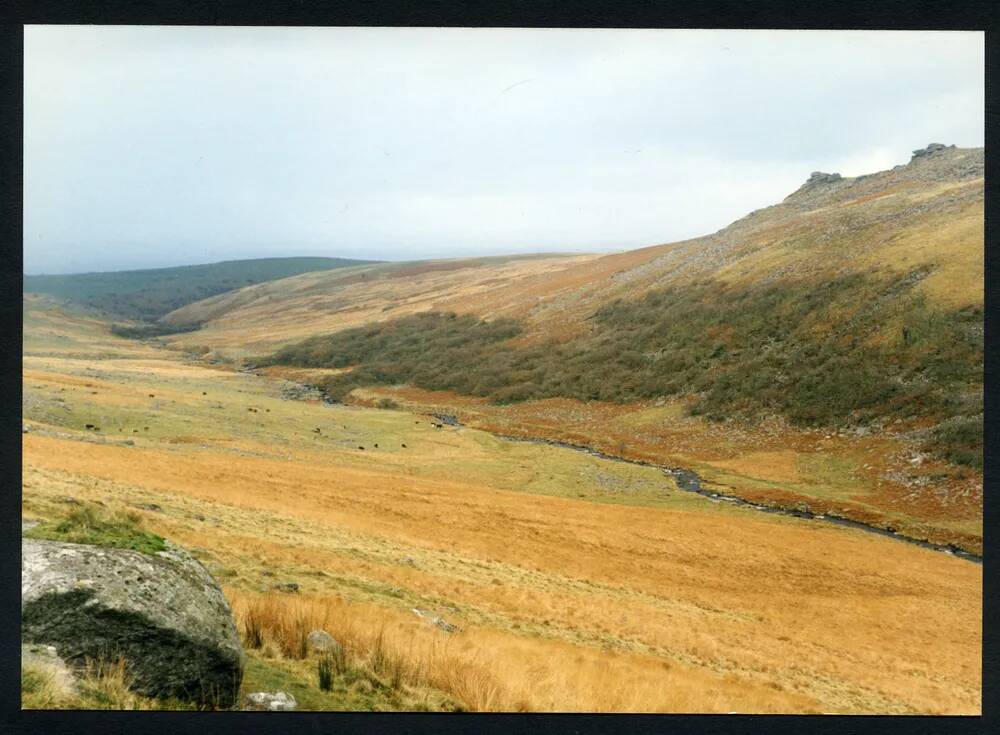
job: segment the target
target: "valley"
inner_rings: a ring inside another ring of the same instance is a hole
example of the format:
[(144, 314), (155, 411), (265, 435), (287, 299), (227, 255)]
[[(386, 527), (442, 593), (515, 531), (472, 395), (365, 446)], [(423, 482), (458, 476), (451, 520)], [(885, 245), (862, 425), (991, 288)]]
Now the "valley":
[[(558, 447), (505, 441), (472, 427), (448, 426), (428, 415), (428, 396), (394, 391), (395, 408), (325, 404), (318, 395), (276, 375), (255, 375), (154, 344), (116, 338), (104, 322), (68, 312), (42, 298), (25, 299), (23, 513), (29, 518), (59, 518), (73, 502), (138, 509), (144, 527), (194, 550), (225, 589), (240, 623), (249, 609), (265, 603), (289, 616), (315, 615), (361, 659), (370, 660), (378, 644), (403, 661), (392, 696), (376, 696), (356, 681), (336, 696), (318, 693), (307, 665), (281, 653), (279, 639), (249, 653), (245, 687), (281, 685), (318, 708), (630, 711), (972, 713), (980, 709), (981, 567), (964, 560), (861, 532), (735, 507), (672, 488), (655, 468), (618, 463)], [(412, 610), (431, 611), (459, 629), (448, 634)]]
[[(784, 200), (702, 238), (615, 254), (546, 254), (386, 263), (324, 261), (308, 272), (306, 262), (206, 266), (187, 295), (172, 293), (177, 268), (65, 279), (75, 295), (24, 293), (22, 516), (46, 529), (69, 528), (109, 513), (140, 539), (161, 536), (190, 550), (224, 588), (247, 656), (241, 697), (260, 689), (289, 692), (303, 709), (350, 710), (975, 714), (981, 710), (983, 479), (983, 150), (931, 145), (892, 170), (856, 177), (817, 173)], [(343, 645), (333, 682), (321, 687), (304, 635), (322, 628)]]

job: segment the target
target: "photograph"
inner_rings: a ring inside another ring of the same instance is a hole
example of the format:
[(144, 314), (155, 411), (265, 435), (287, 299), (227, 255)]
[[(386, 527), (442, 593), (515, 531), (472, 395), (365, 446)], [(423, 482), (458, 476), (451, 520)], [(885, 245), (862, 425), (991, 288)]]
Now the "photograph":
[(311, 712), (436, 713), (455, 724), (459, 713), (983, 716), (986, 32), (975, 30), (864, 30), (61, 24), (23, 25), (23, 230), (20, 457), (20, 672), (20, 711), (118, 710), (149, 711), (286, 713), (238, 716), (270, 725)]

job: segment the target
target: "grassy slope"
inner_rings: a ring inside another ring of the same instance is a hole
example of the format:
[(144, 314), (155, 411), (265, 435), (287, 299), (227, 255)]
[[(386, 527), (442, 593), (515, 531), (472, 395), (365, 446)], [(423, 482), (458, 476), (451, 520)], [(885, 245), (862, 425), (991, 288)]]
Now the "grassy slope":
[(983, 305), (983, 150), (955, 148), (879, 174), (842, 180), (836, 185), (804, 187), (779, 204), (757, 211), (710, 236), (611, 255), (485, 264), (472, 268), (467, 261), (451, 261), (451, 270), (427, 270), (427, 264), (400, 264), (371, 268), (367, 276), (339, 274), (301, 276), (194, 304), (175, 315), (178, 321), (209, 321), (202, 333), (173, 340), (179, 344), (201, 342), (245, 355), (245, 346), (258, 353), (314, 334), (331, 332), (422, 311), (434, 310), (519, 319), (525, 324), (529, 341), (587, 334), (590, 318), (601, 306), (617, 299), (631, 301), (651, 290), (705, 283), (750, 288), (775, 283), (824, 281), (854, 273), (878, 273), (888, 278), (922, 270), (929, 271), (914, 292), (946, 310)]
[[(975, 712), (979, 710), (980, 566), (858, 532), (746, 511), (677, 491), (655, 470), (616, 463), (553, 447), (505, 442), (471, 429), (433, 429), (426, 417), (402, 411), (327, 406), (283, 399), (281, 381), (186, 363), (178, 354), (105, 336), (105, 347), (87, 323), (66, 322), (71, 345), (60, 354), (58, 334), (27, 338), (24, 383), (24, 513), (49, 520), (64, 513), (66, 495), (117, 507), (153, 502), (161, 511), (140, 510), (148, 530), (193, 549), (224, 584), (240, 621), (261, 597), (283, 611), (277, 620), (325, 621), (383, 683), (392, 681), (375, 641), (408, 667), (399, 693), (373, 699), (378, 683), (341, 682), (349, 706), (448, 706), (432, 692), (442, 692), (468, 709), (731, 711)], [(311, 686), (312, 662), (272, 654), (266, 647), (254, 652), (249, 686)], [(412, 607), (434, 610), (465, 630), (450, 636), (414, 616)], [(299, 595), (272, 594), (273, 583), (297, 581)], [(50, 331), (59, 319), (34, 314), (28, 322)], [(101, 425), (99, 433), (84, 431), (85, 421)], [(318, 706), (334, 706), (313, 690)]]
[(526, 278), (543, 277), (564, 271), (573, 265), (594, 260), (596, 255), (526, 255), (377, 265), (348, 270), (313, 273), (258, 285), (189, 305), (166, 316), (165, 321), (174, 324), (205, 322), (203, 329), (192, 334), (173, 337), (168, 340), (171, 344), (187, 348), (205, 345), (226, 356), (258, 354), (290, 341), (323, 331), (334, 331), (348, 325), (359, 325), (435, 308), (438, 303), (469, 296), (486, 298), (495, 291)]
[[(982, 150), (953, 149), (874, 175), (803, 187), (780, 204), (758, 211), (710, 237), (586, 262), (550, 276), (545, 294), (531, 275), (481, 298), (478, 307), (455, 298), (437, 303), (471, 310), (491, 319), (517, 317), (518, 338), (503, 344), (477, 344), (473, 326), (457, 320), (450, 336), (427, 319), (402, 318), (372, 335), (360, 327), (286, 347), (277, 360), (299, 366), (358, 366), (350, 373), (326, 381), (340, 394), (357, 385), (402, 382), (433, 390), (447, 389), (509, 401), (560, 396), (589, 400), (642, 401), (680, 394), (696, 397), (692, 408), (714, 419), (779, 413), (804, 426), (846, 426), (902, 420), (934, 453), (977, 470), (982, 464), (983, 243)], [(522, 306), (493, 309), (498, 301)]]
[(509, 341), (523, 330), (514, 320), (482, 321), (470, 316), (427, 313), (314, 338), (284, 348), (262, 362), (310, 368), (353, 368), (321, 380), (330, 395), (340, 399), (356, 387), (407, 383), (427, 390), (450, 390), (506, 402), (558, 397), (628, 403), (678, 395), (697, 396), (690, 410), (716, 421), (734, 418), (749, 420), (776, 413), (803, 427), (883, 426), (894, 420), (907, 421), (925, 439), (925, 447), (952, 462), (982, 468), (982, 410), (983, 312), (978, 306), (946, 311), (928, 304), (927, 296), (913, 293), (922, 273), (891, 279), (848, 277), (805, 285), (774, 285), (752, 290), (689, 286), (648, 292), (642, 300), (608, 304), (596, 313), (592, 334), (568, 342), (526, 346)]
[(290, 257), (229, 261), (211, 264), (142, 270), (64, 275), (46, 275), (24, 276), (24, 288), (26, 292), (46, 294), (77, 303), (117, 317), (153, 321), (186, 304), (254, 284), (308, 272), (335, 269), (364, 264), (371, 261), (318, 257)]

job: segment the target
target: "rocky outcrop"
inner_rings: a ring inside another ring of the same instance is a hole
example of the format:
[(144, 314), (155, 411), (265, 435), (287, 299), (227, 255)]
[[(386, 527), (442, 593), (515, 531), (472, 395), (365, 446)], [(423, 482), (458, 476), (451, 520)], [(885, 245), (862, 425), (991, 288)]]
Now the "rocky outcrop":
[(817, 172), (812, 172), (809, 178), (806, 182), (806, 186), (811, 186), (832, 183), (842, 180), (841, 174), (837, 173), (828, 173), (816, 171)]
[(912, 159), (923, 158), (944, 150), (955, 149), (955, 145), (948, 146), (938, 143), (930, 143), (925, 148), (912, 151)]
[(243, 653), (229, 606), (215, 581), (195, 558), (173, 545), (155, 555), (130, 550), (26, 539), (22, 540), (22, 642), (55, 646), (60, 656), (72, 665), (83, 665), (87, 659), (124, 659), (135, 691), (151, 697), (169, 697), (227, 708), (235, 703), (242, 677)]

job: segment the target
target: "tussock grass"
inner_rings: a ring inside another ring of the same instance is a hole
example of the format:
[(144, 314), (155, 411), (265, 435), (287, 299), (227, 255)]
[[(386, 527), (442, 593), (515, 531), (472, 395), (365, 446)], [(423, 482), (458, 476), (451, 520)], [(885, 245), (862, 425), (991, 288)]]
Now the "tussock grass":
[(38, 662), (21, 663), (21, 709), (55, 709), (70, 706), (76, 701), (75, 693), (63, 684), (52, 667)]
[(370, 685), (403, 691), (426, 688), (437, 689), (453, 696), (467, 709), (482, 711), (495, 710), (504, 702), (500, 695), (504, 687), (486, 668), (460, 655), (441, 634), (419, 635), (387, 628), (384, 621), (357, 620), (356, 611), (335, 598), (289, 598), (285, 596), (251, 593), (228, 588), (227, 592), (246, 647), (270, 658), (281, 657), (293, 660), (304, 660), (310, 655), (304, 642), (309, 630), (322, 629), (332, 634), (341, 646), (337, 651), (315, 656), (320, 690), (330, 690), (334, 676), (344, 676), (353, 681), (366, 678)]
[(88, 660), (75, 679), (75, 689), (70, 687), (58, 676), (54, 667), (41, 662), (33, 661), (21, 664), (21, 709), (135, 710), (195, 710), (194, 705), (174, 699), (156, 699), (143, 696), (131, 690), (132, 681), (124, 658)]

